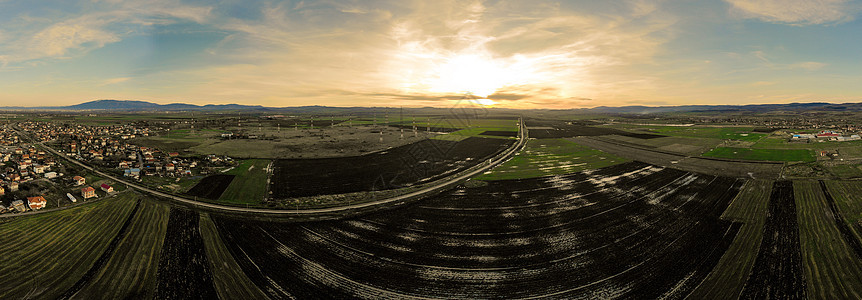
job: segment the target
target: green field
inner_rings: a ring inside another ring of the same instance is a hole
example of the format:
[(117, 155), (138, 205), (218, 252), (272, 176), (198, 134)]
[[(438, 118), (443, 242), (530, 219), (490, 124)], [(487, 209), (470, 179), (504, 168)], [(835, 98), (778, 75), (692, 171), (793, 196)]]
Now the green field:
[(529, 139), (525, 148), (510, 160), (488, 172), (475, 178), (482, 180), (495, 180), (528, 178), (571, 173), (589, 169), (594, 169), (622, 163), (629, 160), (597, 150), (580, 145), (565, 139)]
[(794, 181), (794, 191), (797, 209), (803, 264), (808, 287), (808, 296), (812, 299), (862, 299), (862, 263), (843, 239), (831, 216), (825, 213), (829, 210), (827, 201), (818, 182), (811, 180), (804, 181)]
[(780, 161), (797, 161), (808, 162), (815, 161), (815, 157), (813, 151), (804, 149), (755, 149), (745, 148), (719, 147), (703, 154), (703, 156), (710, 157), (747, 160)]
[(740, 192), (722, 215), (723, 219), (744, 223), (733, 242), (709, 275), (689, 296), (690, 299), (736, 299), (742, 290), (755, 261), (759, 250), (762, 234), (762, 229), (766, 220), (767, 206), (772, 188), (772, 181), (764, 180), (750, 180), (745, 184)]
[(859, 165), (854, 164), (850, 165), (837, 165), (826, 167), (836, 176), (842, 178), (857, 178), (862, 177), (862, 169), (859, 168)]
[(231, 175), (235, 175), (234, 179), (218, 200), (220, 202), (235, 204), (259, 204), (265, 196), (268, 176), (266, 169), (271, 161), (260, 159), (255, 159), (251, 160), (244, 160), (238, 166), (223, 174)]
[(210, 263), (215, 287), (221, 299), (267, 299), (266, 295), (255, 285), (254, 285), (236, 262), (221, 240), (217, 228), (208, 214), (202, 213), (200, 216), (200, 229), (207, 253), (208, 259)]
[(134, 206), (136, 195), (129, 193), (125, 193), (115, 198), (103, 199), (98, 202), (59, 211), (0, 220), (0, 255), (3, 259), (0, 269), (0, 298), (5, 299), (33, 298), (38, 299), (55, 299), (79, 280), (89, 269), (115, 236)]
[(826, 181), (827, 186), (836, 203), (837, 207), (852, 231), (861, 242), (862, 240), (862, 233), (859, 224), (862, 223), (862, 182), (858, 181)]
[(156, 275), (161, 250), (167, 227), (169, 212), (169, 207), (151, 200), (143, 200), (140, 205), (139, 211), (133, 219), (126, 235), (120, 243), (103, 269), (93, 277), (91, 282), (80, 291), (76, 296), (93, 299), (98, 298), (109, 299), (152, 298), (156, 282)]

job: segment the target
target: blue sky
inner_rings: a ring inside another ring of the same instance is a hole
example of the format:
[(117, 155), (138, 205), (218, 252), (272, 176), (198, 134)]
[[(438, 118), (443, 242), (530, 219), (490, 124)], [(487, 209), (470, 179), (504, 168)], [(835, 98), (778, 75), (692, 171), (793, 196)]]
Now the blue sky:
[(192, 1), (170, 0), (140, 1), (34, 1), (0, 0), (0, 105), (32, 106), (73, 104), (98, 99), (129, 99), (168, 103), (234, 103), (273, 106), (322, 105), (349, 106), (446, 106), (468, 91), (500, 107), (539, 108), (590, 107), (604, 105), (655, 105), (814, 102), (862, 102), (862, 29), (860, 1), (824, 0), (748, 0), (510, 1)]

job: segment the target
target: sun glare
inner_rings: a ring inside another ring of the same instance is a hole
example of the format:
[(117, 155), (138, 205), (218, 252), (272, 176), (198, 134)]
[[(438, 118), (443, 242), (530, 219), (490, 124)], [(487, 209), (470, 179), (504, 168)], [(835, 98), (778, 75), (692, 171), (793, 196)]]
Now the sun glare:
[(445, 63), (437, 67), (433, 72), (434, 73), (426, 84), (431, 92), (442, 93), (469, 93), (481, 97), (486, 97), (492, 94), (497, 90), (507, 84), (510, 78), (507, 67), (489, 57), (469, 54), (470, 55), (458, 55), (447, 59)]

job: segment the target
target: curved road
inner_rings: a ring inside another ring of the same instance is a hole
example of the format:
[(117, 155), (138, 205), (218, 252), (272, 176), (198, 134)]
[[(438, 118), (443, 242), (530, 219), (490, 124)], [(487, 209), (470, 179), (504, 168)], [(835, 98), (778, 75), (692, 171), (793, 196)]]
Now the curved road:
[(137, 184), (127, 181), (95, 169), (88, 165), (67, 156), (42, 143), (38, 143), (47, 150), (99, 175), (144, 192), (187, 204), (227, 212), (259, 213), (264, 214), (287, 215), (307, 215), (344, 212), (357, 209), (367, 208), (384, 204), (412, 198), (436, 191), (486, 171), (505, 161), (524, 147), (527, 139), (527, 131), (522, 119), (519, 119), (519, 140), (512, 147), (488, 164), (475, 170), (464, 173), (457, 177), (417, 191), (394, 197), (375, 201), (343, 206), (327, 208), (294, 210), (280, 209), (246, 208), (222, 205), (198, 201), (165, 193)]

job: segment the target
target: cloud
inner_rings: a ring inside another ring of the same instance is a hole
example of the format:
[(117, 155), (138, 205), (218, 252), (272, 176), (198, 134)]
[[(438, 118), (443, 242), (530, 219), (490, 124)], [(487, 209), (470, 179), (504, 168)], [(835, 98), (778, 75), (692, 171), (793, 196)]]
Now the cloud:
[(42, 57), (64, 57), (70, 50), (86, 48), (98, 48), (102, 47), (106, 44), (121, 40), (115, 33), (107, 32), (101, 28), (107, 22), (94, 18), (79, 18), (55, 24), (38, 32), (29, 39), (28, 52), (33, 58)]
[(828, 24), (846, 22), (852, 20), (859, 9), (858, 5), (846, 0), (724, 0), (732, 5), (732, 10), (747, 18), (759, 19), (768, 22), (795, 25), (805, 25)]
[(5, 64), (44, 59), (67, 58), (71, 56), (84, 54), (92, 50), (101, 48), (108, 44), (120, 41), (126, 37), (151, 30), (150, 26), (172, 24), (182, 21), (205, 22), (212, 8), (185, 5), (176, 0), (155, 0), (153, 1), (102, 1), (95, 9), (77, 12), (69, 11), (49, 18), (43, 17), (31, 17), (26, 11), (9, 20), (0, 21), (0, 25), (14, 30), (0, 32), (0, 56)]
[(789, 65), (790, 68), (797, 68), (804, 69), (810, 71), (812, 71), (817, 70), (822, 68), (827, 65), (824, 63), (817, 62), (813, 62), (809, 61), (810, 62), (805, 62), (797, 63)]
[(119, 83), (126, 82), (132, 79), (131, 77), (117, 77), (119, 78), (114, 78), (108, 79), (103, 81), (102, 86), (115, 84)]

